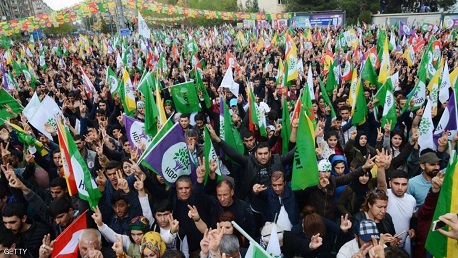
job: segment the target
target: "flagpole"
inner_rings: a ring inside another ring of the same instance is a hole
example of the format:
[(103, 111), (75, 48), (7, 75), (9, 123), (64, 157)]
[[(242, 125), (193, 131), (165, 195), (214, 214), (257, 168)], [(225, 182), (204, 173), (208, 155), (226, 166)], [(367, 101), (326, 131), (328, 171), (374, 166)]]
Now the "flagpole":
[(272, 258), (272, 256), (263, 248), (246, 232), (234, 221), (231, 221), (232, 225), (242, 234), (250, 241), (250, 245), (252, 242), (255, 246), (257, 248), (265, 255), (270, 258)]

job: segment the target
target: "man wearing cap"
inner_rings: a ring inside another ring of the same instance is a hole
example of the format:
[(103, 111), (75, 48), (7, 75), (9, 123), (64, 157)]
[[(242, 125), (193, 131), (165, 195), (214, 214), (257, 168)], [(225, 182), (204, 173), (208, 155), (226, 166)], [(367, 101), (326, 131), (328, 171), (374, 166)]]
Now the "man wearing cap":
[(431, 183), (432, 179), (437, 175), (440, 170), (440, 165), (441, 159), (438, 158), (435, 152), (427, 152), (420, 156), (420, 168), (422, 169), (422, 173), (410, 179), (409, 181), (407, 193), (411, 195), (415, 198), (416, 202), (416, 210), (423, 204), (426, 197), (432, 185)]
[(376, 223), (371, 220), (362, 220), (359, 224), (355, 225), (354, 229), (355, 233), (355, 237), (353, 240), (349, 241), (342, 246), (337, 254), (336, 258), (351, 258), (360, 251), (360, 248), (364, 245), (368, 245), (366, 246), (372, 245), (372, 237), (373, 235), (376, 239), (380, 238)]
[(137, 101), (137, 107), (136, 111), (135, 116), (136, 119), (143, 122), (145, 121), (145, 102), (143, 101)]

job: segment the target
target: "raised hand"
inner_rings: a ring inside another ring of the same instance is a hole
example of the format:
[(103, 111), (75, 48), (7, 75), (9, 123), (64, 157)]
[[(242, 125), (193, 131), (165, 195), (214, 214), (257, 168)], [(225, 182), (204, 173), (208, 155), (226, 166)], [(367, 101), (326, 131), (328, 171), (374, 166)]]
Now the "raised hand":
[(345, 216), (342, 215), (341, 218), (341, 222), (340, 227), (343, 232), (347, 232), (352, 226), (352, 224), (350, 220), (348, 218), (348, 214), (345, 214)]
[(371, 158), (371, 156), (369, 153), (365, 163), (362, 167), (365, 171), (372, 169), (372, 167), (375, 165), (374, 161), (376, 157), (376, 156)]
[(447, 213), (447, 214), (440, 216), (439, 219), (449, 226), (449, 231), (445, 231), (444, 229), (438, 229), (439, 232), (444, 235), (453, 239), (458, 240), (458, 217), (456, 213)]
[(97, 224), (96, 225), (100, 227), (103, 226), (102, 215), (102, 214), (98, 206), (95, 206), (94, 209), (94, 213), (90, 216), (95, 220), (93, 221)]
[(382, 141), (383, 137), (383, 134), (381, 128), (377, 128), (377, 136), (376, 141), (378, 141), (378, 142)]
[(411, 132), (411, 138), (410, 140), (412, 145), (416, 143), (417, 143), (419, 136), (418, 128), (416, 127), (412, 127)]
[(139, 176), (135, 175), (136, 181), (134, 183), (134, 188), (139, 192), (139, 196), (141, 191), (144, 195), (144, 186), (145, 174), (144, 176), (143, 174)]
[(205, 174), (205, 157), (200, 158), (199, 156), (198, 159), (199, 165), (196, 169), (197, 182), (199, 183), (203, 183), (204, 182)]
[(216, 229), (212, 230), (208, 233), (209, 237), (209, 248), (212, 253), (216, 253), (217, 251), (219, 254), (219, 248), (224, 231), (222, 230), (221, 230)]
[(39, 256), (39, 258), (45, 258), (50, 257), (53, 251), (54, 245), (54, 241), (51, 241), (51, 237), (50, 234), (46, 234), (48, 235), (44, 235), (40, 249)]
[(3, 143), (0, 144), (0, 149), (2, 157), (2, 158), (7, 157), (9, 157), (10, 153), (9, 149), (8, 151), (9, 147), (9, 142), (7, 142), (4, 147)]
[(374, 237), (376, 236), (372, 236), (372, 246), (369, 250), (369, 254), (370, 258), (384, 258), (385, 256), (384, 252), (385, 244), (385, 240), (382, 236), (379, 242), (378, 240)]
[(390, 136), (390, 133), (392, 124), (392, 120), (387, 120), (385, 125), (384, 128), (385, 134), (386, 136)]
[(100, 191), (103, 192), (105, 191), (105, 188), (107, 179), (103, 171), (104, 170), (98, 170), (96, 171), (97, 175), (96, 180), (95, 180), (97, 184)]
[(439, 192), (442, 186), (445, 175), (445, 173), (439, 172), (436, 176), (432, 178), (431, 182), (432, 184), (432, 189), (431, 187), (432, 192), (437, 193)]
[(122, 241), (122, 237), (121, 237), (116, 234), (115, 236), (116, 240), (114, 244), (112, 246), (112, 250), (118, 255), (120, 255), (124, 253), (123, 245)]
[(312, 236), (311, 241), (309, 245), (310, 250), (314, 250), (321, 246), (322, 244), (322, 240), (323, 242), (322, 238), (321, 238), (319, 233), (317, 234)]
[(168, 218), (170, 225), (171, 229), (170, 227), (170, 232), (173, 234), (177, 233), (179, 230), (179, 221), (175, 219), (174, 219), (172, 214), (169, 214)]
[(253, 186), (253, 193), (256, 195), (265, 190), (267, 190), (267, 187), (265, 185), (261, 184), (256, 184), (254, 185)]
[(192, 219), (196, 222), (200, 221), (200, 219), (201, 219), (197, 209), (196, 206), (192, 205), (194, 206), (188, 205), (189, 210), (188, 215), (188, 217)]
[(117, 185), (118, 189), (122, 190), (126, 193), (128, 193), (130, 191), (128, 183), (126, 179), (124, 179), (123, 174), (124, 173), (120, 170), (118, 170), (116, 171), (117, 183), (118, 181)]

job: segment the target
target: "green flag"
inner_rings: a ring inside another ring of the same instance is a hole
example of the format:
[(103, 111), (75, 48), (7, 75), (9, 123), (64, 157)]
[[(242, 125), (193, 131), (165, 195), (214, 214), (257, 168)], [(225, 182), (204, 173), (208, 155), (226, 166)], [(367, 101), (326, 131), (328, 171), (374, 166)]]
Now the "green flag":
[(315, 150), (315, 138), (313, 125), (311, 121), (304, 111), (301, 111), (300, 114), (297, 135), (296, 148), (294, 156), (293, 170), (292, 174), (291, 185), (292, 190), (302, 190), (307, 187), (317, 185), (319, 181), (318, 163), (317, 162)]
[(16, 74), (16, 76), (19, 76), (20, 75), (22, 70), (20, 66), (17, 62), (17, 61), (13, 59), (12, 64), (14, 70)]
[(41, 68), (46, 71), (47, 67), (45, 57), (44, 50), (41, 50), (40, 53), (39, 61), (40, 65)]
[(322, 96), (325, 102), (325, 106), (329, 107), (330, 109), (331, 120), (333, 120), (336, 118), (336, 114), (334, 108), (330, 99), (329, 100), (329, 95), (328, 95), (324, 85), (322, 81), (320, 76), (318, 76), (319, 83)]
[(262, 136), (267, 137), (266, 124), (265, 116), (261, 112), (256, 104), (256, 100), (254, 95), (251, 89), (249, 88), (250, 99), (249, 103), (249, 110), (250, 114), (249, 118), (251, 119), (252, 124), (256, 125), (258, 128), (261, 135)]
[[(243, 144), (239, 133), (235, 127), (232, 121), (232, 118), (229, 112), (229, 110), (226, 104), (222, 99), (220, 103), (220, 105), (223, 109), (223, 116), (222, 120), (220, 117), (220, 134), (221, 138), (231, 146), (235, 148), (240, 154), (244, 154), (244, 146)], [(230, 158), (226, 156), (226, 159), (230, 159)]]
[(210, 108), (211, 106), (211, 102), (207, 89), (206, 89), (202, 79), (201, 72), (198, 70), (200, 69), (194, 69), (194, 70), (196, 74), (195, 78), (196, 88), (199, 94), (204, 100), (206, 108)]
[(393, 89), (392, 82), (391, 77), (386, 80), (384, 87), (386, 90), (385, 98), (384, 103), (382, 121), (382, 127), (384, 127), (388, 121), (391, 125), (390, 131), (394, 130), (394, 128), (397, 122), (396, 106), (393, 91)]
[(106, 78), (106, 82), (107, 82), (109, 86), (110, 92), (113, 95), (116, 91), (119, 95), (121, 87), (120, 86), (120, 81), (117, 76), (115, 72), (110, 68), (112, 67), (107, 67)]
[(6, 49), (10, 49), (11, 47), (11, 40), (10, 38), (6, 36), (2, 36), (0, 40), (0, 44), (2, 48)]
[(0, 125), (4, 124), (4, 120), (8, 119), (13, 117), (13, 115), (7, 112), (7, 106), (9, 106), (16, 115), (22, 112), (23, 108), (17, 101), (17, 100), (13, 98), (10, 94), (3, 89), (0, 89)]
[(199, 101), (195, 87), (193, 81), (189, 81), (184, 83), (178, 84), (171, 87), (171, 95), (177, 111), (181, 113), (188, 114), (200, 111)]
[[(154, 98), (151, 85), (149, 85), (148, 81), (145, 77), (140, 83), (139, 87), (138, 85), (138, 90), (141, 92), (144, 97), (145, 107), (145, 133), (150, 136), (153, 136), (157, 134), (157, 118), (159, 114)], [(154, 77), (153, 73), (148, 73), (147, 77), (153, 76)]]
[(364, 123), (365, 123), (368, 110), (365, 96), (364, 95), (364, 89), (361, 83), (361, 81), (359, 78), (357, 85), (357, 90), (356, 97), (357, 95), (355, 109), (353, 113), (352, 121), (352, 125), (360, 125)]
[(288, 102), (284, 96), (283, 98), (282, 121), (281, 123), (282, 125), (281, 135), (282, 139), (282, 154), (286, 154), (289, 150), (289, 146), (291, 131), (291, 123), (290, 114), (288, 108)]
[(365, 81), (369, 81), (372, 85), (376, 85), (377, 87), (381, 84), (378, 81), (378, 77), (374, 68), (370, 57), (368, 57), (365, 62), (364, 65), (364, 66), (361, 72), (361, 78), (365, 80)]
[(335, 75), (334, 68), (336, 66), (336, 62), (333, 62), (330, 66), (329, 71), (327, 75), (326, 86), (326, 91), (324, 92), (333, 92), (334, 88), (338, 83), (337, 83)]
[[(457, 162), (458, 158), (455, 151), (453, 150), (450, 156), (450, 162), (447, 167), (445, 175), (437, 203), (432, 221), (438, 220), (439, 217), (447, 213), (458, 213), (457, 199), (458, 193), (458, 181)], [(458, 252), (458, 246), (456, 240), (449, 238), (437, 231), (432, 231), (430, 230), (427, 236), (425, 247), (434, 257), (455, 257)]]
[(208, 176), (210, 172), (210, 166), (211, 160), (214, 160), (217, 164), (218, 162), (218, 167), (216, 171), (216, 173), (218, 177), (219, 182), (222, 178), (221, 170), (220, 165), (219, 158), (215, 150), (210, 137), (210, 134), (207, 128), (205, 126), (204, 131), (204, 147), (205, 167), (205, 177), (204, 184), (206, 184), (208, 179)]

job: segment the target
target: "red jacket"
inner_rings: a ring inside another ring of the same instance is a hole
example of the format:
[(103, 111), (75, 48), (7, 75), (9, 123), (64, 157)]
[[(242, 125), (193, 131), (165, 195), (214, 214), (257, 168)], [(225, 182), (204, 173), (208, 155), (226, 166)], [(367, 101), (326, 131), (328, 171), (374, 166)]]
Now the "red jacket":
[(440, 192), (434, 194), (430, 189), (428, 194), (423, 205), (419, 208), (418, 213), (418, 227), (416, 233), (417, 244), (415, 249), (415, 253), (414, 257), (425, 257), (426, 252), (425, 245), (427, 237), (432, 221)]

